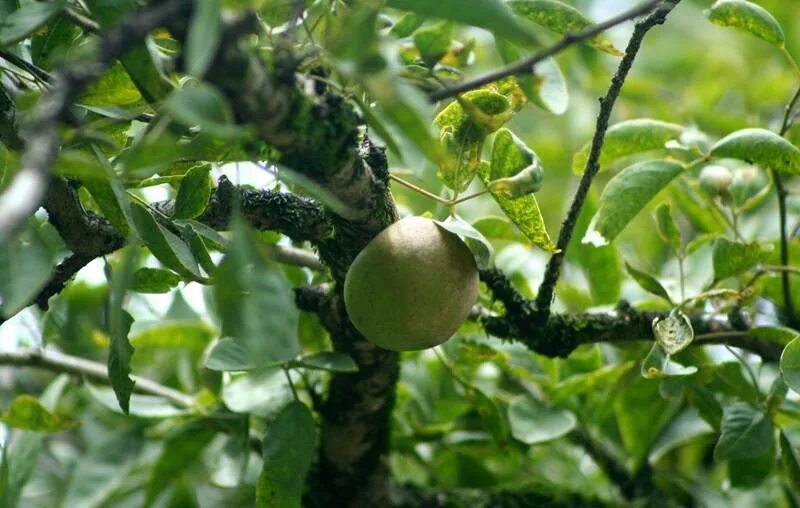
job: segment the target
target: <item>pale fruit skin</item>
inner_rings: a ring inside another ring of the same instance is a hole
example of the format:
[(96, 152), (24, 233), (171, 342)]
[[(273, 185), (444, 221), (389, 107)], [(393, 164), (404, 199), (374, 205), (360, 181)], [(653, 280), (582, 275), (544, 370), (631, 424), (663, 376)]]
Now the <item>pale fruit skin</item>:
[(713, 196), (727, 191), (729, 188), (733, 179), (733, 174), (729, 169), (723, 166), (715, 165), (709, 165), (704, 167), (699, 176), (700, 184), (703, 189)]
[(470, 251), (457, 235), (447, 231), (431, 220), (419, 217), (409, 217), (393, 224), (376, 236), (355, 258), (346, 276), (344, 290), (345, 303), (349, 317), (356, 328), (366, 339), (383, 348), (396, 351), (418, 350), (433, 347), (448, 340), (467, 317), (478, 296), (479, 277), (475, 261)]

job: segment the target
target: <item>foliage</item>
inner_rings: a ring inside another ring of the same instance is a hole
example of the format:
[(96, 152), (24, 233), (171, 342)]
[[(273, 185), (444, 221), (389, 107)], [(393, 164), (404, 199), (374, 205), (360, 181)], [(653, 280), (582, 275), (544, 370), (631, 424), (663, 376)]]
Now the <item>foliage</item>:
[[(632, 39), (633, 14), (591, 34), (595, 24), (620, 14), (611, 3), (594, 0), (278, 0), (56, 1), (0, 0), (0, 492), (0, 506), (416, 506), (688, 506), (800, 506), (800, 65), (800, 20), (794, 2), (731, 0), (641, 1)], [(397, 355), (360, 338), (345, 312), (341, 288), (352, 259), (388, 224), (407, 215), (426, 215), (461, 238), (475, 256), (484, 283), (469, 319), (440, 347)], [(538, 62), (517, 72), (502, 72), (527, 59)], [(534, 299), (555, 292), (552, 305)]]

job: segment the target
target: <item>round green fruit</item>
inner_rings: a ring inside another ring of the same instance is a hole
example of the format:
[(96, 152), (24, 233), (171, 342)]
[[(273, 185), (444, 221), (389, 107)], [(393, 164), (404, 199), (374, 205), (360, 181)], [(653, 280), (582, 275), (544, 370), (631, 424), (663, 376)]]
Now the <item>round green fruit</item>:
[(448, 340), (467, 317), (477, 298), (479, 279), (475, 261), (470, 251), (458, 236), (444, 229), (431, 220), (419, 217), (411, 217), (392, 224), (375, 237), (355, 258), (346, 276), (344, 290), (345, 305), (350, 319), (356, 328), (366, 339), (383, 348), (396, 351), (418, 350), (433, 347)]

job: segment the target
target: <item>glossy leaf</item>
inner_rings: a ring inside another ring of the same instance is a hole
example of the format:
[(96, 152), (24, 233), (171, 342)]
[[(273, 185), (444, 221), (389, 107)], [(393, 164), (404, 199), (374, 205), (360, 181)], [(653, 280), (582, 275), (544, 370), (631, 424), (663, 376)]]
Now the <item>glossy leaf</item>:
[(142, 293), (166, 293), (178, 285), (178, 283), (182, 280), (180, 276), (169, 270), (145, 267), (139, 269), (134, 273), (130, 288), (131, 291)]
[(0, 416), (0, 422), (13, 428), (21, 429), (38, 432), (54, 433), (75, 428), (79, 423), (49, 411), (35, 398), (29, 395), (20, 395), (15, 398)]
[(472, 253), (479, 269), (485, 269), (490, 268), (494, 252), (492, 245), (482, 234), (468, 223), (459, 217), (451, 215), (447, 217), (444, 221), (434, 221), (440, 226), (450, 232), (459, 236)]
[(311, 465), (316, 445), (317, 434), (315, 421), (308, 407), (297, 401), (293, 401), (284, 408), (275, 419), (267, 424), (267, 430), (263, 439), (263, 466), (256, 484), (256, 505), (280, 508), (292, 508), (300, 506), (305, 482), (305, 477)]
[(636, 164), (625, 169), (618, 174), (606, 185), (600, 198), (600, 206), (592, 221), (582, 242), (600, 246), (609, 244), (625, 227), (648, 203), (657, 194), (685, 169), (679, 163), (663, 160), (653, 160)]
[(132, 203), (131, 208), (134, 224), (139, 235), (155, 257), (167, 267), (193, 280), (202, 280), (203, 278), (198, 265), (189, 248), (183, 240), (160, 224), (156, 220), (150, 212), (137, 203)]
[(506, 4), (500, 0), (474, 0), (470, 2), (469, 8), (465, 8), (460, 0), (439, 0), (434, 2), (426, 0), (387, 0), (388, 7), (412, 11), (424, 17), (431, 17), (447, 19), (455, 22), (483, 28), (521, 44), (536, 44), (537, 40), (533, 33), (517, 19)]
[(673, 303), (667, 291), (656, 278), (649, 274), (633, 267), (626, 262), (625, 266), (628, 273), (637, 283), (641, 288), (650, 293), (665, 299), (668, 303)]
[(181, 182), (175, 201), (174, 216), (177, 219), (192, 219), (202, 214), (208, 205), (209, 199), (213, 190), (213, 182), (210, 175), (211, 166), (207, 164), (194, 166), (188, 170)]
[(535, 444), (550, 441), (566, 435), (576, 426), (577, 420), (572, 412), (550, 406), (531, 396), (526, 395), (514, 399), (508, 407), (508, 418), (511, 428), (511, 432), (514, 438), (526, 444)]
[(762, 259), (764, 255), (760, 246), (756, 241), (748, 244), (729, 240), (725, 238), (717, 238), (714, 242), (712, 258), (714, 270), (714, 280), (719, 281), (729, 277), (739, 275), (756, 266)]
[[(593, 22), (573, 7), (557, 0), (513, 0), (509, 3), (514, 13), (530, 21), (560, 34), (576, 33), (593, 24)], [(612, 42), (602, 35), (598, 34), (588, 40), (588, 44), (600, 50), (615, 56), (622, 56), (624, 53), (615, 47)]]
[(719, 460), (742, 460), (757, 457), (768, 451), (773, 446), (773, 426), (767, 415), (761, 410), (747, 403), (741, 402), (735, 402), (725, 407), (721, 424), (721, 435), (714, 449), (714, 459)]
[[(510, 131), (502, 128), (495, 136), (492, 149), (491, 168), (480, 172), (480, 177), (484, 184), (488, 187), (492, 181), (516, 175), (521, 170), (531, 165), (541, 164), (537, 155), (523, 143)], [(544, 221), (535, 197), (529, 194), (516, 199), (511, 199), (501, 192), (492, 192), (492, 196), (509, 218), (533, 244), (549, 252), (554, 252), (556, 248), (546, 231)]]
[(732, 27), (749, 33), (779, 47), (783, 47), (784, 41), (784, 35), (783, 30), (778, 21), (764, 8), (752, 2), (745, 0), (717, 0), (710, 8), (703, 12), (710, 21), (718, 26)]
[[(664, 148), (665, 143), (670, 140), (678, 138), (684, 130), (683, 126), (658, 120), (644, 118), (625, 121), (612, 125), (606, 133), (599, 160), (600, 170), (609, 169), (610, 165), (621, 158), (640, 153)], [(591, 143), (588, 143), (574, 155), (572, 166), (573, 171), (577, 174), (583, 173), (591, 148)]]
[(781, 355), (780, 362), (780, 370), (786, 385), (794, 391), (800, 394), (800, 337), (795, 337), (784, 349)]
[(748, 128), (734, 132), (723, 138), (713, 145), (710, 152), (711, 156), (719, 158), (731, 158), (738, 159), (767, 168), (790, 174), (800, 174), (800, 150), (784, 138), (770, 131), (760, 128)]

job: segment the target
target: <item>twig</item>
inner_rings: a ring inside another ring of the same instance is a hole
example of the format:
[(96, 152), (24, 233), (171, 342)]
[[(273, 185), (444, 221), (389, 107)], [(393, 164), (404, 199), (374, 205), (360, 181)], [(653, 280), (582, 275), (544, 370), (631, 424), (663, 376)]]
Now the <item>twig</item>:
[(555, 44), (525, 59), (484, 75), (429, 94), (429, 99), (434, 102), (456, 96), (467, 91), (475, 89), (509, 76), (532, 73), (538, 63), (574, 45), (590, 38), (612, 27), (652, 11), (662, 0), (652, 0), (622, 13), (604, 22), (594, 25), (575, 33), (567, 34)]
[(15, 66), (24, 70), (33, 76), (38, 80), (45, 84), (49, 83), (51, 79), (51, 75), (47, 72), (35, 65), (13, 54), (6, 51), (0, 51), (0, 58), (10, 63)]
[[(7, 365), (21, 367), (36, 367), (59, 373), (66, 373), (109, 384), (107, 365), (50, 350), (30, 348), (24, 348), (11, 351), (0, 351), (0, 365)], [(160, 384), (152, 380), (136, 376), (131, 376), (135, 383), (134, 390), (140, 393), (163, 397), (178, 407), (191, 408), (195, 406), (195, 400), (192, 396)]]
[(69, 115), (71, 103), (84, 87), (100, 76), (111, 63), (132, 45), (138, 42), (154, 29), (177, 16), (190, 4), (188, 0), (172, 0), (142, 10), (126, 19), (117, 26), (105, 32), (101, 38), (99, 54), (93, 59), (81, 62), (67, 68), (53, 77), (52, 87), (40, 100), (25, 136), (26, 142), (20, 170), (4, 193), (0, 197), (0, 242), (5, 241), (40, 205), (47, 188), (49, 170), (59, 150), (58, 124)]
[(650, 29), (659, 24), (663, 24), (667, 15), (681, 0), (669, 0), (643, 20), (637, 23), (621, 62), (605, 96), (600, 102), (600, 111), (597, 118), (596, 127), (584, 172), (566, 218), (563, 223), (556, 246), (558, 250), (549, 260), (535, 303), (538, 321), (545, 322), (549, 314), (553, 296), (563, 260), (575, 226), (592, 182), (600, 167), (599, 160), (611, 113), (614, 105), (641, 45), (643, 38)]

